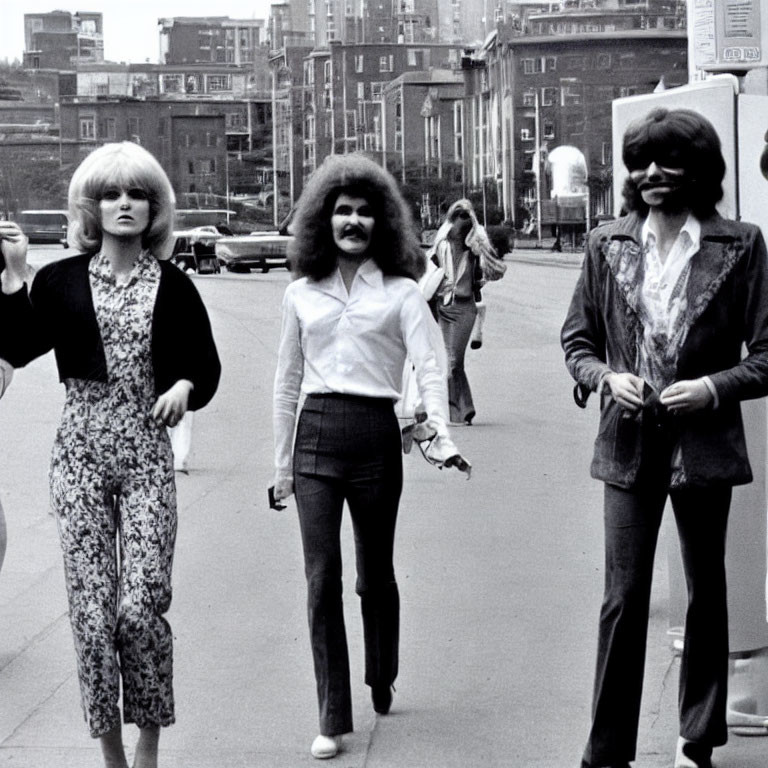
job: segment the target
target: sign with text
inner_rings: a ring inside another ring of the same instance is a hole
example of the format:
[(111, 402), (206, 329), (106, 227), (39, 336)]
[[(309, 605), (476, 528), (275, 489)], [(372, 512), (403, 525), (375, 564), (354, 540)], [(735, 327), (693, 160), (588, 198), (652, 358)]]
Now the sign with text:
[(695, 68), (710, 71), (744, 71), (755, 67), (768, 65), (766, 46), (768, 42), (768, 0), (693, 0), (689, 3), (688, 16), (692, 58)]

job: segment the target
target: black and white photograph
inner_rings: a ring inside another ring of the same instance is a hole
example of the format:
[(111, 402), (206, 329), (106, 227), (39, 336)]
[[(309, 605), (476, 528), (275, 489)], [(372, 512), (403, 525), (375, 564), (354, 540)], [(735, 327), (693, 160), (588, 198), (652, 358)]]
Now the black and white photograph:
[(346, 768), (766, 768), (768, 747), (768, 0), (256, 0), (53, 3), (48, 0), (0, 0), (0, 768), (296, 768), (324, 764)]

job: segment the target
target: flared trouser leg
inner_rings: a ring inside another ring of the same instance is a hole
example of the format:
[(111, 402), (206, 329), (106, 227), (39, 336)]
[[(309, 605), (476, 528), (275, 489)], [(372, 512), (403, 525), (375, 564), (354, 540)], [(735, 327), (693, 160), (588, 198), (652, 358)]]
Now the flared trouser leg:
[(471, 390), (465, 368), (465, 355), (472, 331), (477, 312), (477, 308), (473, 298), (464, 300), (455, 300), (450, 306), (438, 306), (438, 318), (446, 349), (448, 369), (448, 389), (450, 416), (451, 422), (460, 423), (474, 417), (475, 411)]
[[(605, 592), (600, 617), (592, 725), (583, 761), (592, 766), (607, 766), (635, 759), (644, 670), (653, 562), (667, 491), (650, 483), (640, 490), (631, 491), (605, 485), (605, 541), (606, 559)], [(688, 605), (679, 690), (680, 734), (687, 739), (715, 747), (726, 742), (727, 734), (725, 718), (727, 683), (728, 637), (724, 554), (731, 488), (709, 488), (669, 492), (676, 520), (688, 590)]]

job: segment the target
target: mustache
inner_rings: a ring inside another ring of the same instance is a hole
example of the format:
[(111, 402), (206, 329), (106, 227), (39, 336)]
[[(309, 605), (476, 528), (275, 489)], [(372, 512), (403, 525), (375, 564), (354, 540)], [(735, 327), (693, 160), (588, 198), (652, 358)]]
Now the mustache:
[(357, 237), (366, 240), (368, 239), (367, 235), (365, 231), (362, 227), (353, 224), (345, 227), (342, 232), (342, 237)]
[(655, 181), (649, 181), (641, 183), (639, 186), (640, 191), (655, 189), (660, 187), (678, 189), (682, 187), (684, 183), (684, 179), (682, 177), (678, 178), (671, 177), (663, 180)]

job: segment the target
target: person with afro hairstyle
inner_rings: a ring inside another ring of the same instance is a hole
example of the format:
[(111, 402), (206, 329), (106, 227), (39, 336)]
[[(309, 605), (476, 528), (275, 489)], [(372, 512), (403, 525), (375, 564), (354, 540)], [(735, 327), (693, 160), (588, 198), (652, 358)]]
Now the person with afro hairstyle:
[[(308, 593), (308, 614), (318, 698), (320, 733), (311, 745), (311, 754), (319, 759), (335, 757), (341, 747), (341, 735), (353, 730), (348, 651), (343, 613), (340, 532), (344, 502), (348, 504), (354, 532), (357, 572), (356, 590), (361, 601), (365, 649), (365, 682), (370, 686), (374, 711), (388, 714), (398, 669), (399, 639), (399, 594), (393, 566), (395, 528), (403, 477), (401, 436), (393, 405), (399, 398), (405, 356), (414, 363), (428, 428), (450, 467), (458, 453), (448, 434), (447, 392), (439, 329), (416, 282), (426, 268), (407, 206), (389, 172), (359, 154), (329, 156), (309, 179), (296, 208), (289, 259), (296, 280), (286, 288), (282, 309), (282, 327), (274, 389), (275, 472), (274, 498), (278, 501), (295, 494), (303, 546)], [(296, 424), (299, 398), (305, 399)]]

